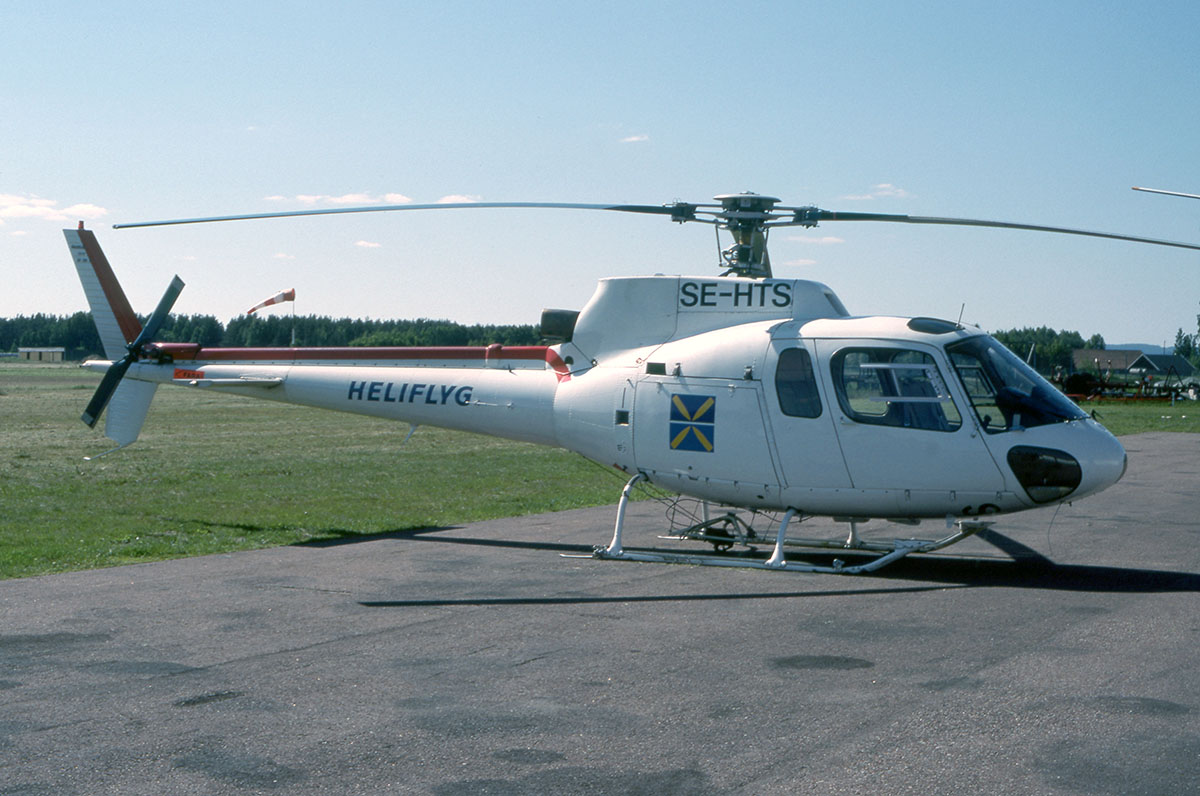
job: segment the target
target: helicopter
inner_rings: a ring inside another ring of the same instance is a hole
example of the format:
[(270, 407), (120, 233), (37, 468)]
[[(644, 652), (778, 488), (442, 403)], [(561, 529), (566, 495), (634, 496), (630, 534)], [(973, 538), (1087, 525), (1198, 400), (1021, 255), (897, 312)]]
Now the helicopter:
[[(144, 326), (137, 319), (92, 230), (63, 230), (109, 360), (83, 363), (104, 376), (81, 418), (92, 428), (107, 409), (105, 433), (120, 449), (137, 440), (158, 384), (169, 384), (397, 420), (416, 428), (425, 424), (565, 448), (624, 474), (611, 542), (596, 547), (591, 558), (852, 574), (872, 572), (910, 554), (937, 551), (990, 527), (995, 516), (1071, 501), (1105, 490), (1123, 477), (1128, 457), (1116, 438), (1007, 348), (981, 330), (936, 317), (854, 317), (829, 286), (817, 281), (774, 277), (767, 248), (768, 233), (775, 227), (846, 221), (975, 226), (1072, 234), (1192, 249), (1200, 245), (1078, 229), (989, 220), (830, 211), (811, 206), (785, 206), (775, 197), (749, 192), (714, 196), (714, 202), (653, 205), (520, 202), (481, 202), (304, 210), (117, 224), (124, 228), (368, 212), (505, 208), (597, 210), (663, 216), (676, 223), (707, 223), (731, 235), (733, 245), (719, 250), (723, 272), (715, 276), (626, 276), (601, 279), (591, 300), (579, 310), (544, 309), (540, 322), (543, 345), (466, 347), (219, 348), (153, 340), (184, 285), (176, 275)], [(624, 547), (624, 516), (634, 488), (643, 483), (702, 503), (694, 521), (664, 537), (713, 545), (711, 554)], [(877, 518), (912, 527), (925, 520), (945, 520), (947, 532), (934, 538), (867, 539), (857, 526)], [(811, 539), (789, 536), (791, 525), (819, 515), (850, 525), (845, 539)], [(788, 547), (845, 551), (861, 563), (788, 559)], [(753, 528), (759, 516), (769, 517), (774, 533)]]

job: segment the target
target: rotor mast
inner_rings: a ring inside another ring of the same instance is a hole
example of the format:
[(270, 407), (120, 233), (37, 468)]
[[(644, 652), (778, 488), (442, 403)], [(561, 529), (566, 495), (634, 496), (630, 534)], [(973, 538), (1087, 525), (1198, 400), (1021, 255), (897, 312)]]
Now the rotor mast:
[(729, 270), (725, 273), (755, 278), (770, 278), (772, 274), (767, 246), (766, 222), (771, 218), (771, 211), (780, 199), (751, 192), (718, 195), (713, 198), (721, 203), (722, 211), (714, 215), (725, 221), (720, 225), (731, 232), (735, 244), (721, 252), (722, 261)]

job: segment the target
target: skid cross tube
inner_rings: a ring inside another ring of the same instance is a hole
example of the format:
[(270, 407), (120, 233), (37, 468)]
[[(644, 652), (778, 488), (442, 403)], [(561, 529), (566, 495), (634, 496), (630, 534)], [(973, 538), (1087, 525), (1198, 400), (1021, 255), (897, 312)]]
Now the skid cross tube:
[[(787, 537), (787, 529), (797, 514), (804, 518), (799, 509), (789, 508), (779, 523), (770, 557), (765, 560), (756, 558), (693, 553), (678, 553), (654, 550), (626, 550), (623, 546), (623, 533), (627, 507), (634, 487), (648, 477), (639, 471), (625, 484), (618, 504), (613, 536), (608, 546), (596, 546), (591, 556), (563, 554), (565, 557), (718, 566), (835, 574), (861, 574), (875, 571), (912, 553), (925, 553), (939, 550), (988, 528), (994, 523), (986, 521), (947, 518), (948, 526), (957, 529), (940, 539), (897, 539), (879, 541), (860, 539), (856, 525), (866, 518), (850, 519), (851, 531), (845, 541)], [(664, 538), (744, 545), (754, 551), (753, 545), (765, 543), (766, 539), (757, 535), (732, 511), (715, 519), (709, 519), (706, 504), (702, 521)], [(877, 557), (860, 564), (849, 565), (841, 559), (835, 559), (828, 565), (788, 560), (783, 552), (786, 545), (828, 550), (839, 549), (860, 553), (878, 553)], [(713, 526), (722, 522), (737, 529), (734, 535), (713, 536), (706, 532)]]

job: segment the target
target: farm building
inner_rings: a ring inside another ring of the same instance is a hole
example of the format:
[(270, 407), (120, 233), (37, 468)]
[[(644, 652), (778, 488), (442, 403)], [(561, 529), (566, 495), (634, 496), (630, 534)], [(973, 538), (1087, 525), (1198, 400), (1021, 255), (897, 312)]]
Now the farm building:
[(1085, 372), (1097, 375), (1110, 372), (1117, 374), (1129, 373), (1134, 363), (1145, 355), (1139, 350), (1105, 349), (1077, 349), (1072, 352), (1072, 362), (1074, 372), (1081, 373)]
[(1073, 352), (1073, 364), (1075, 373), (1108, 374), (1125, 374), (1142, 377), (1148, 376), (1159, 379), (1170, 377), (1185, 379), (1195, 374), (1195, 370), (1185, 357), (1172, 354), (1145, 354), (1138, 350), (1113, 349), (1109, 350), (1085, 349), (1078, 349)]
[(1131, 372), (1158, 377), (1177, 376), (1182, 379), (1192, 376), (1195, 370), (1189, 361), (1184, 357), (1173, 354), (1154, 355), (1146, 354), (1134, 362), (1130, 368)]
[(18, 360), (48, 362), (62, 362), (64, 358), (65, 348), (61, 347), (18, 347), (17, 356)]

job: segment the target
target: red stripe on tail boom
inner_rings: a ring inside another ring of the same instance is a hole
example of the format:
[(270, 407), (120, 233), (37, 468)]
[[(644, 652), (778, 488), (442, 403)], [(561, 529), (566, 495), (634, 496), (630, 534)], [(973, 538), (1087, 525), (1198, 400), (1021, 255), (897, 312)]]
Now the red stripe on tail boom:
[(570, 379), (570, 370), (558, 353), (547, 346), (503, 346), (496, 344), (485, 347), (452, 346), (448, 347), (325, 347), (299, 348), (203, 348), (197, 344), (185, 343), (155, 343), (152, 348), (175, 361), (293, 363), (310, 361), (391, 361), (432, 360), (502, 362), (507, 360), (524, 361), (543, 361), (553, 370), (560, 382)]

